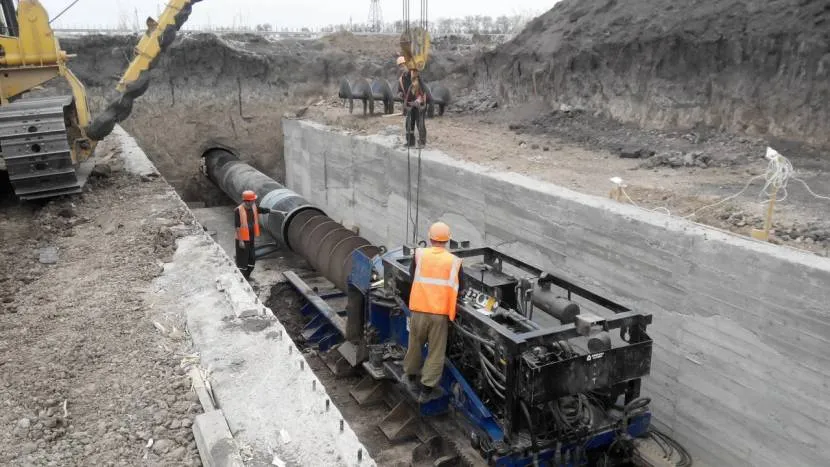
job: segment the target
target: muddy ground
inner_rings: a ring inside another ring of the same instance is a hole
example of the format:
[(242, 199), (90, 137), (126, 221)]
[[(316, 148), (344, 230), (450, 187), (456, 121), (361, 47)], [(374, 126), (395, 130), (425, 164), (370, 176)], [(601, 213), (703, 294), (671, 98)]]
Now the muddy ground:
[[(182, 364), (189, 347), (181, 316), (156, 316), (147, 293), (150, 283), (162, 270), (161, 262), (171, 259), (177, 234), (195, 228), (184, 210), (163, 208), (174, 195), (164, 181), (123, 174), (117, 167), (112, 175), (92, 180), (82, 195), (41, 205), (21, 205), (5, 197), (0, 203), (0, 417), (0, 465), (201, 465), (190, 426), (201, 409)], [(164, 326), (164, 335), (154, 323)]]

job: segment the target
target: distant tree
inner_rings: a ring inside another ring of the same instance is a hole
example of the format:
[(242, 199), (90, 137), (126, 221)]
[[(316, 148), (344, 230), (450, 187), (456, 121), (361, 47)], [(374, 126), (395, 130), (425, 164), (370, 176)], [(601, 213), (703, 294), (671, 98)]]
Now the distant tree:
[(440, 18), (437, 22), (437, 29), (440, 34), (451, 34), (453, 31), (454, 23), (453, 19), (449, 18)]
[(463, 24), (465, 32), (469, 33), (473, 33), (477, 31), (477, 24), (476, 20), (474, 16), (466, 16), (463, 20)]
[(482, 17), (480, 22), (481, 32), (486, 34), (490, 34), (494, 33), (494, 22), (492, 17), (488, 16)]
[(511, 23), (509, 17), (502, 15), (495, 20), (495, 24), (497, 29), (499, 33), (503, 34), (507, 34), (510, 30)]

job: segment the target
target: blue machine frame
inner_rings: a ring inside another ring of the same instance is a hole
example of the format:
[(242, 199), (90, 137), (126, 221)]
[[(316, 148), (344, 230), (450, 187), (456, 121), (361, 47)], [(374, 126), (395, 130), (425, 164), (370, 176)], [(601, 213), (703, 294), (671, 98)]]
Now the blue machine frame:
[[(403, 247), (371, 258), (358, 251), (352, 252), (351, 267), (348, 282), (349, 288), (358, 291), (363, 297), (364, 322), (370, 324), (376, 332), (376, 340), (385, 343), (392, 343), (406, 349), (408, 345), (407, 322), (411, 312), (402, 300), (372, 300), (373, 270), (383, 276), (383, 260), (404, 257)], [(425, 417), (438, 415), (451, 410), (463, 414), (464, 421), (479, 439), (486, 439), (489, 445), (498, 445), (506, 441), (505, 428), (482, 401), (460, 371), (447, 359), (441, 383), (444, 395), (436, 400), (417, 405), (419, 413)], [(621, 434), (621, 424), (617, 423), (598, 432), (586, 440), (567, 442), (540, 451), (534, 456), (528, 448), (522, 452), (511, 451), (501, 452), (491, 451), (488, 461), (491, 465), (513, 467), (532, 465), (534, 458), (543, 465), (568, 466), (580, 465), (581, 454), (587, 449), (611, 446)], [(308, 302), (302, 307), (302, 313), (311, 319), (302, 332), (303, 337), (307, 342), (318, 345), (321, 351), (327, 351), (345, 340), (344, 326), (332, 318), (346, 316), (346, 310), (334, 310), (326, 301), (349, 295), (338, 291), (320, 295), (307, 286), (296, 286), (297, 277), (292, 282)], [(626, 435), (636, 438), (647, 433), (651, 420), (651, 411), (645, 410), (622, 420), (627, 420)], [(387, 373), (386, 378), (396, 379), (395, 375)]]

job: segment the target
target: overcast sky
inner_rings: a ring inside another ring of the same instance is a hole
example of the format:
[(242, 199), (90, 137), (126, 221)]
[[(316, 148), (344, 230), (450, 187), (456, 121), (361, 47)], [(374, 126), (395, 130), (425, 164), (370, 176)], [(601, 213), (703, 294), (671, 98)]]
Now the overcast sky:
[[(355, 23), (368, 21), (370, 0), (204, 0), (196, 4), (187, 26), (247, 24), (270, 23), (278, 27), (296, 28), (310, 25), (315, 26), (348, 23), (350, 15)], [(52, 25), (59, 28), (114, 26), (118, 24), (120, 15), (126, 15), (129, 19), (129, 24), (133, 24), (136, 13), (142, 25), (148, 15), (155, 17), (159, 8), (163, 8), (168, 0), (81, 0)], [(433, 0), (429, 5), (429, 19), (433, 20), (442, 17), (461, 17), (469, 15), (486, 15), (493, 16), (544, 12), (553, 6), (556, 0)], [(390, 22), (402, 18), (402, 0), (380, 0), (384, 21)], [(55, 16), (73, 0), (41, 0), (51, 17)], [(413, 21), (420, 16), (420, 1), (410, 0), (410, 17)]]

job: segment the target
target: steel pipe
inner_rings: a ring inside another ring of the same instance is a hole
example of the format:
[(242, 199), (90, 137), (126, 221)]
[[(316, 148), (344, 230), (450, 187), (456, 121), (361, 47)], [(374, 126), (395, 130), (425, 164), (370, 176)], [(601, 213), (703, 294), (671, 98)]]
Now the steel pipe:
[(347, 291), (348, 274), (351, 269), (352, 251), (359, 250), (371, 257), (379, 253), (379, 249), (368, 241), (330, 218), (320, 209), (297, 194), (241, 160), (227, 148), (210, 148), (203, 155), (203, 169), (208, 178), (235, 202), (241, 202), (241, 193), (247, 189), (257, 193), (259, 205), (272, 211), (259, 217), (261, 226), (281, 244), (302, 257), (316, 270), (342, 290)]

